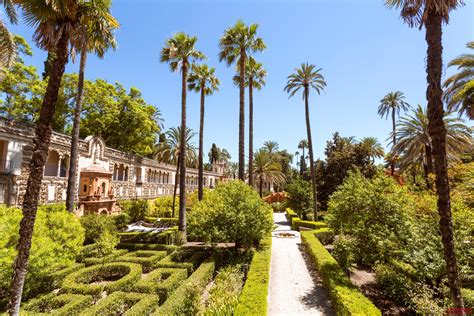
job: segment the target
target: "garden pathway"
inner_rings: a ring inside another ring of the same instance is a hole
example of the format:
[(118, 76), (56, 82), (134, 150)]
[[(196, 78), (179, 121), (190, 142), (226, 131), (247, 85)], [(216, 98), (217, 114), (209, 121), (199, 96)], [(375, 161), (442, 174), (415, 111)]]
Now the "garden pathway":
[[(313, 269), (309, 269), (305, 260), (299, 232), (291, 230), (290, 224), (287, 220), (284, 213), (274, 213), (274, 221), (277, 226), (273, 233), (269, 288), (268, 303), (268, 315), (334, 315), (327, 292), (322, 286), (320, 279)], [(296, 236), (292, 238), (281, 238), (276, 235), (282, 232), (289, 232)]]

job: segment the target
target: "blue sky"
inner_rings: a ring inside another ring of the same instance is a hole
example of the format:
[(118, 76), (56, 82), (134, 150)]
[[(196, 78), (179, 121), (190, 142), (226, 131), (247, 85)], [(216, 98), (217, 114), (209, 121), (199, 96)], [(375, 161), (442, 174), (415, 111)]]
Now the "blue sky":
[[(255, 0), (202, 0), (114, 0), (112, 10), (122, 26), (116, 33), (119, 48), (107, 54), (105, 59), (89, 58), (86, 74), (87, 79), (103, 78), (111, 82), (119, 81), (127, 87), (135, 86), (141, 90), (146, 101), (160, 108), (165, 120), (165, 128), (179, 125), (180, 116), (180, 79), (178, 73), (171, 73), (167, 65), (159, 63), (159, 52), (166, 38), (177, 32), (182, 31), (198, 37), (197, 48), (207, 55), (207, 63), (216, 68), (216, 72), (222, 83), (220, 91), (206, 99), (205, 148), (206, 154), (213, 142), (227, 149), (237, 161), (238, 143), (238, 89), (232, 85), (233, 69), (218, 61), (218, 40), (225, 29), (239, 19), (260, 25), (259, 34), (269, 46), (265, 52), (256, 54), (255, 58), (263, 63), (268, 73), (267, 84), (262, 90), (254, 93), (255, 120), (254, 147), (259, 147), (267, 140), (275, 140), (292, 154), (296, 151), (298, 141), (306, 137), (303, 102), (299, 95), (289, 99), (283, 89), (288, 75), (303, 62), (312, 63), (321, 68), (327, 83), (326, 91), (320, 97), (313, 92), (310, 97), (311, 124), (316, 157), (324, 157), (324, 148), (333, 133), (338, 131), (344, 136), (375, 136), (385, 146), (391, 123), (379, 118), (376, 111), (379, 101), (388, 91), (399, 90), (404, 92), (409, 103), (425, 105), (425, 64), (426, 44), (424, 40), (424, 30), (411, 29), (400, 20), (398, 11), (386, 9), (382, 0), (317, 1), (313, 0)], [(444, 63), (466, 51), (465, 44), (474, 39), (474, 1), (467, 1), (466, 6), (452, 13), (450, 24), (443, 29)], [(191, 91), (188, 95), (188, 125), (197, 132), (199, 125), (199, 96)], [(26, 61), (42, 70), (45, 53), (35, 48), (35, 55)], [(31, 40), (31, 29), (19, 24), (11, 30)], [(77, 71), (78, 65), (69, 63), (67, 72)], [(449, 75), (453, 70), (445, 68), (445, 75)]]

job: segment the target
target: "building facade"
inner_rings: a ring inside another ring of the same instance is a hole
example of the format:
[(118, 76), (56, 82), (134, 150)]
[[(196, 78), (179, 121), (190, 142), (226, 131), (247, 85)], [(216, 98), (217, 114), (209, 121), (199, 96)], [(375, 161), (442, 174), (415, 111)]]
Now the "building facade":
[[(87, 201), (101, 201), (104, 206), (107, 201), (142, 198), (150, 199), (173, 194), (176, 174), (176, 166), (160, 163), (153, 159), (143, 158), (108, 147), (100, 137), (91, 136), (79, 141), (78, 172), (78, 178), (76, 184), (76, 202), (80, 205)], [(32, 154), (35, 129), (34, 125), (4, 119), (0, 119), (0, 202), (12, 206), (21, 205), (25, 194), (27, 181), (29, 173), (29, 164)], [(48, 158), (44, 170), (44, 174), (40, 194), (40, 204), (65, 202), (66, 194), (71, 137), (67, 135), (53, 132)], [(214, 164), (211, 171), (204, 171), (204, 186), (211, 188), (224, 178), (224, 164)], [(198, 181), (198, 169), (187, 169), (186, 186), (189, 192), (197, 189)], [(105, 211), (105, 206), (97, 211)], [(110, 213), (111, 207), (106, 211)]]

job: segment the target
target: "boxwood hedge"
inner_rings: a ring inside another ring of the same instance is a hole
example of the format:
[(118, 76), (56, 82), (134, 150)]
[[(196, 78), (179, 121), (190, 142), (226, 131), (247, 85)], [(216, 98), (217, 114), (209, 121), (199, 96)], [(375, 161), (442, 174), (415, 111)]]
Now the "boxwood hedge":
[(159, 300), (158, 295), (135, 293), (127, 293), (118, 291), (109, 295), (90, 308), (84, 311), (81, 315), (93, 316), (94, 315), (99, 315), (103, 316), (108, 315), (112, 316), (119, 315), (148, 315), (158, 308)]
[(97, 295), (104, 291), (110, 292), (119, 291), (127, 291), (140, 279), (142, 272), (142, 268), (139, 264), (124, 262), (115, 262), (102, 265), (91, 266), (77, 271), (71, 274), (64, 279), (61, 287), (63, 291), (72, 293)]
[(101, 258), (95, 257), (84, 258), (82, 261), (86, 266), (90, 266), (115, 261), (116, 258), (123, 255), (128, 252), (127, 250), (123, 249), (119, 250), (115, 250), (110, 254), (106, 256)]
[(157, 244), (165, 244), (170, 245), (175, 243), (177, 231), (177, 226), (169, 229), (165, 231), (157, 233), (155, 232), (126, 232), (118, 234), (121, 243), (134, 243)]
[(154, 266), (157, 268), (176, 268), (187, 269), (190, 275), (194, 270), (209, 254), (206, 252), (191, 250), (179, 250), (181, 251), (174, 252), (169, 255), (160, 261)]
[(126, 249), (131, 251), (138, 250), (163, 250), (167, 251), (168, 254), (178, 249), (178, 246), (173, 245), (159, 244), (154, 244), (134, 243), (119, 243), (117, 246), (118, 249)]
[(113, 260), (119, 262), (129, 262), (136, 263), (140, 264), (145, 272), (150, 271), (155, 264), (162, 259), (167, 256), (167, 251), (143, 250), (137, 250), (139, 251), (130, 252), (123, 255)]
[(175, 289), (179, 287), (182, 282), (188, 277), (186, 269), (160, 268), (153, 271), (148, 274), (143, 278), (136, 283), (133, 287), (133, 291), (143, 293), (158, 294), (160, 298), (160, 303), (163, 303)]
[(93, 297), (89, 295), (71, 294), (64, 294), (56, 295), (55, 293), (51, 293), (31, 300), (23, 306), (21, 314), (26, 315), (32, 314), (37, 315), (78, 315), (88, 306), (92, 305)]

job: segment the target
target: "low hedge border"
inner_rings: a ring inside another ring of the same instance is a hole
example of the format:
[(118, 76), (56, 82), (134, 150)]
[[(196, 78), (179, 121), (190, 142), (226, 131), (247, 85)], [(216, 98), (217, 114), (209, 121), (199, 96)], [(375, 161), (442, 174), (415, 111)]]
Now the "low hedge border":
[(129, 252), (121, 256), (114, 259), (114, 261), (121, 262), (128, 262), (140, 264), (145, 272), (151, 271), (153, 266), (159, 261), (167, 256), (167, 251), (143, 250), (138, 250), (133, 252)]
[(215, 267), (215, 263), (212, 258), (208, 258), (207, 260), (203, 262), (189, 278), (185, 281), (182, 284), (165, 302), (164, 304), (157, 309), (153, 315), (181, 315), (180, 309), (183, 303), (183, 299), (186, 295), (189, 290), (189, 287), (193, 287), (195, 291), (197, 289), (202, 293), (209, 282), (212, 278), (214, 273)]
[(286, 217), (288, 221), (292, 222), (292, 218), (298, 218), (298, 216), (292, 209), (288, 208), (286, 210)]
[(205, 252), (199, 251), (197, 252), (193, 250), (183, 250), (174, 252), (169, 255), (154, 265), (155, 268), (172, 268), (187, 269), (189, 276), (199, 264), (205, 260), (208, 254)]
[[(81, 315), (93, 316), (98, 315), (148, 315), (154, 311), (158, 306), (159, 299), (158, 295), (135, 293), (127, 293), (118, 291), (111, 294), (101, 300), (94, 306), (84, 311)], [(131, 306), (125, 312), (123, 309), (125, 304)]]
[(188, 276), (187, 269), (160, 268), (151, 272), (148, 274), (134, 285), (132, 290), (141, 293), (158, 294), (161, 304), (178, 288), (182, 281), (186, 280)]
[(115, 261), (116, 258), (123, 255), (127, 253), (128, 251), (124, 249), (120, 250), (115, 250), (110, 254), (106, 256), (101, 258), (97, 257), (93, 257), (85, 258), (81, 261), (87, 266), (89, 266), (101, 264), (110, 262)]
[(173, 245), (159, 244), (155, 244), (133, 243), (119, 243), (116, 248), (119, 249), (126, 249), (130, 251), (141, 250), (162, 250), (167, 251), (168, 255), (169, 254), (178, 249), (180, 247)]
[(318, 238), (323, 245), (326, 245), (331, 243), (334, 241), (335, 235), (332, 229), (325, 227), (326, 228), (321, 228), (313, 231), (313, 232), (317, 239)]
[(267, 315), (267, 297), (269, 281), (272, 240), (270, 236), (262, 241), (259, 249), (254, 253), (244, 286), (237, 305), (234, 311), (235, 315)]
[[(127, 291), (140, 279), (142, 272), (142, 268), (139, 264), (124, 262), (115, 262), (102, 265), (96, 265), (81, 269), (69, 275), (63, 280), (61, 289), (66, 292), (81, 294), (97, 295), (104, 291), (110, 292), (119, 291)], [(115, 276), (118, 274), (124, 275), (117, 280), (103, 284), (90, 284), (90, 283), (101, 280), (109, 276)]]
[(61, 286), (62, 281), (63, 281), (66, 276), (85, 267), (85, 264), (81, 263), (76, 263), (71, 266), (61, 269), (50, 274), (50, 275), (52, 282), (52, 288), (55, 289)]
[(302, 240), (306, 247), (315, 265), (321, 276), (323, 284), (328, 290), (334, 308), (337, 314), (344, 315), (381, 315), (381, 311), (366, 297), (354, 286), (335, 260), (311, 231), (305, 231), (301, 233)]
[(166, 218), (152, 217), (148, 216), (143, 219), (146, 221), (146, 222), (156, 224), (161, 227), (170, 227), (177, 226), (178, 224), (179, 218)]
[(31, 300), (23, 306), (21, 314), (26, 315), (78, 315), (87, 307), (93, 304), (93, 297), (89, 295), (71, 294), (64, 294), (56, 295), (55, 293), (51, 293), (38, 298), (36, 298)]
[(300, 231), (301, 229), (299, 228), (303, 227), (306, 228), (310, 230), (320, 229), (322, 228), (326, 228), (327, 226), (328, 225), (323, 222), (319, 222), (302, 220), (297, 217), (293, 217), (292, 220), (292, 229)]
[(157, 233), (155, 232), (126, 232), (117, 234), (121, 243), (133, 243), (156, 244), (166, 244), (168, 245), (175, 244), (177, 231), (177, 227), (175, 226), (165, 231)]

